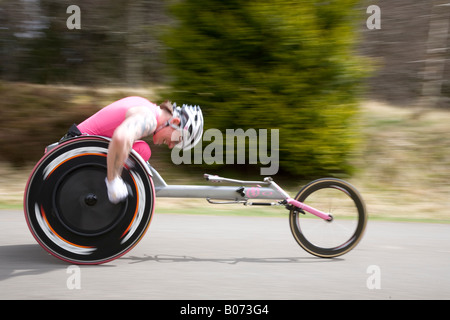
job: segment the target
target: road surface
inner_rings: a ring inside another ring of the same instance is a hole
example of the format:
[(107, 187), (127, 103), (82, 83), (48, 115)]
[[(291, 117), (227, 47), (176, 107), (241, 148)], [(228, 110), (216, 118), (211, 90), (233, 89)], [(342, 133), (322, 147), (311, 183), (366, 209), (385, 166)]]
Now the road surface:
[(48, 254), (35, 241), (28, 229), (21, 210), (1, 210), (0, 215), (0, 299), (96, 299), (209, 300), (247, 300), (362, 299), (450, 299), (450, 224), (396, 223), (369, 221), (363, 241), (352, 251), (341, 257), (333, 259), (322, 259), (310, 255), (298, 246), (290, 233), (287, 216), (278, 217), (216, 216), (161, 214), (156, 213), (145, 237), (133, 250), (119, 259), (103, 265), (74, 267)]

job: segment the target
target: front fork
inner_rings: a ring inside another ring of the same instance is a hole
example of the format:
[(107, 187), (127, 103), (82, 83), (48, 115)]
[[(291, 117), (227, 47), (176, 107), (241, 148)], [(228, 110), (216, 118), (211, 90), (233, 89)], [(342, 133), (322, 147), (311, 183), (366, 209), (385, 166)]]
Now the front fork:
[(332, 215), (321, 211), (305, 204), (297, 200), (293, 199), (279, 186), (274, 182), (272, 178), (267, 177), (263, 180), (273, 187), (279, 192), (283, 195), (284, 199), (279, 203), (285, 205), (288, 210), (296, 210), (301, 213), (305, 211), (314, 215), (326, 221), (330, 222), (334, 219)]

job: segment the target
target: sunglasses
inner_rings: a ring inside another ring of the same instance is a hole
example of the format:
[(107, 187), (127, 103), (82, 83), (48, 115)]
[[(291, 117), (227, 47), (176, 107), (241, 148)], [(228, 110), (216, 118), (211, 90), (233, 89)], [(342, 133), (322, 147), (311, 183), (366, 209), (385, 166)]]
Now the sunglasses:
[(153, 135), (154, 135), (163, 129), (169, 126), (176, 130), (180, 132), (180, 135), (178, 139), (178, 142), (182, 142), (183, 140), (183, 133), (181, 127), (178, 126), (170, 122), (174, 118), (172, 117), (164, 124), (159, 127), (154, 131)]
[(182, 129), (178, 126), (170, 122), (173, 118), (174, 117), (170, 118), (167, 122), (166, 120), (166, 123), (157, 128), (156, 129), (153, 134), (155, 134), (160, 131), (166, 127), (170, 126), (171, 127), (174, 129), (182, 131), (180, 130)]

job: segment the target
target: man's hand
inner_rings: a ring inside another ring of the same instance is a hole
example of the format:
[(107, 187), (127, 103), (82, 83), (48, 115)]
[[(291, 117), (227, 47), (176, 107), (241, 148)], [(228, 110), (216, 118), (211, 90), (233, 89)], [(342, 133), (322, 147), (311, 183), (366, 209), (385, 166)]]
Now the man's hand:
[(116, 204), (124, 200), (128, 195), (128, 190), (126, 185), (122, 179), (121, 177), (117, 177), (110, 182), (106, 177), (105, 182), (107, 186), (108, 195), (109, 201), (115, 204)]

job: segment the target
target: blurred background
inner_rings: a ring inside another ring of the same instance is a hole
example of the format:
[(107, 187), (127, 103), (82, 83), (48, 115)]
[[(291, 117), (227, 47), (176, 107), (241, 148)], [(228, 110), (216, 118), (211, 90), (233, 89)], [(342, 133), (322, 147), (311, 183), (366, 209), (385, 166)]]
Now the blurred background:
[[(273, 1), (167, 0), (99, 1), (75, 0), (0, 0), (0, 203), (4, 206), (20, 204), (27, 177), (33, 165), (42, 157), (45, 146), (58, 140), (72, 124), (80, 122), (107, 104), (129, 95), (141, 95), (156, 103), (169, 99), (176, 102), (201, 105), (205, 115), (205, 129), (280, 129), (280, 169), (276, 178), (297, 190), (304, 181), (325, 176), (342, 177), (354, 183), (366, 199), (373, 217), (450, 221), (450, 138), (450, 97), (449, 32), (450, 2), (434, 0), (338, 0)], [(151, 146), (153, 151), (151, 162), (168, 182), (181, 180), (199, 184), (202, 172), (221, 174), (236, 178), (254, 177), (259, 174), (260, 165), (173, 165), (167, 148)], [(378, 17), (366, 11), (373, 4), (380, 9)], [(78, 5), (79, 13), (67, 10), (70, 5)], [(379, 28), (371, 28), (374, 18), (379, 18)]]

